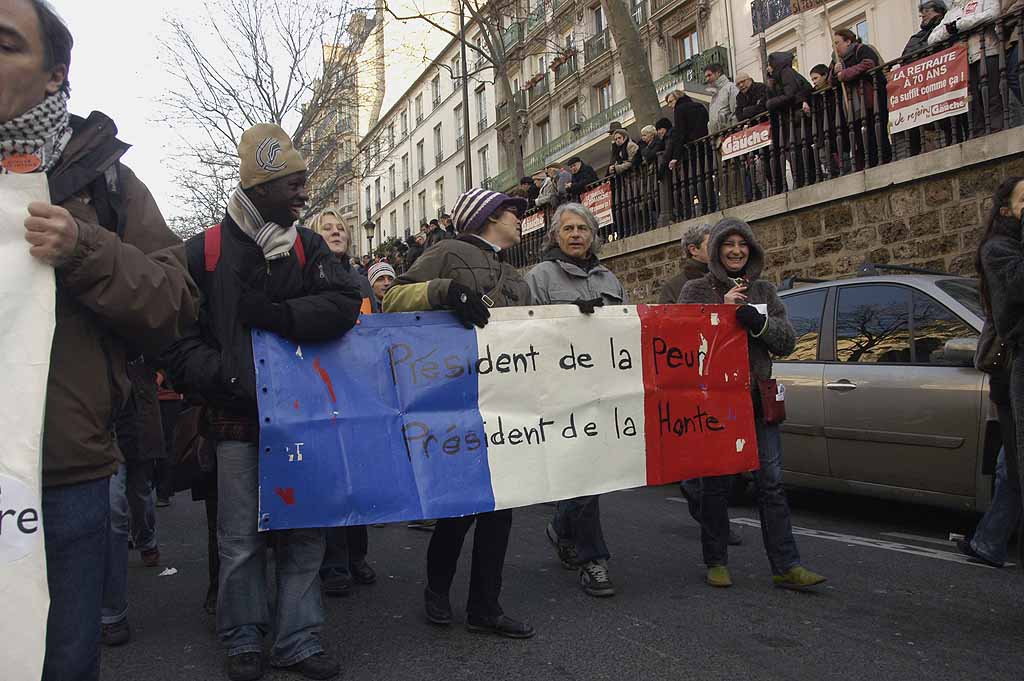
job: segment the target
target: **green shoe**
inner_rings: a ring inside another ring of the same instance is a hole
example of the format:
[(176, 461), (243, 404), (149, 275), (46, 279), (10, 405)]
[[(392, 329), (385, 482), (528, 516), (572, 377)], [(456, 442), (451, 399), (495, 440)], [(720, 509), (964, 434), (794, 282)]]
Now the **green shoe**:
[(773, 576), (773, 582), (776, 587), (798, 590), (803, 590), (820, 584), (826, 581), (825, 577), (812, 572), (801, 566), (795, 566), (782, 575), (777, 575)]
[(721, 588), (731, 587), (733, 584), (728, 568), (724, 566), (713, 566), (708, 568), (706, 579), (706, 583), (711, 586)]

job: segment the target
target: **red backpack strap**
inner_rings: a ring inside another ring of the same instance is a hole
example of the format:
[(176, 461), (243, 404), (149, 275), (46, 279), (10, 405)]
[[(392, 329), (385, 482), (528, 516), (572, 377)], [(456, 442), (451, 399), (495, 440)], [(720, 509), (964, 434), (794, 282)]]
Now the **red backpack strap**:
[(205, 271), (209, 273), (215, 271), (221, 255), (221, 226), (219, 223), (207, 229), (204, 233), (204, 255)]
[(302, 244), (301, 235), (297, 234), (294, 246), (295, 252), (300, 265), (300, 269), (304, 269), (306, 262), (306, 256), (303, 243)]

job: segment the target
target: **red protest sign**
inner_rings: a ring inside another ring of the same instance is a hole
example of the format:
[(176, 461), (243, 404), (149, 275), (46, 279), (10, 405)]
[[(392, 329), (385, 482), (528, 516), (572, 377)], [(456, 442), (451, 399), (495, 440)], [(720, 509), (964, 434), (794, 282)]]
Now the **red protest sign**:
[(901, 132), (937, 120), (965, 113), (968, 108), (968, 57), (966, 48), (962, 43), (958, 45), (896, 68), (890, 73), (887, 88), (890, 133)]
[(721, 153), (723, 161), (737, 157), (757, 149), (769, 146), (771, 142), (771, 129), (769, 121), (729, 134), (722, 139)]
[(521, 234), (524, 236), (535, 231), (543, 229), (545, 223), (544, 216), (544, 212), (540, 210), (524, 217), (521, 223)]
[(594, 188), (582, 193), (581, 198), (581, 203), (591, 211), (595, 216), (600, 227), (612, 224), (613, 220), (612, 211), (612, 190), (610, 180)]

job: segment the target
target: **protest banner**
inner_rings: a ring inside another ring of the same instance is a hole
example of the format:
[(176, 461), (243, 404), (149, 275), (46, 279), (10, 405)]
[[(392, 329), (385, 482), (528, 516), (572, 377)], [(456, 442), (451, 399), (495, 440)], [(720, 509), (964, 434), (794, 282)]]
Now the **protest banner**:
[(730, 134), (722, 138), (721, 155), (721, 160), (725, 161), (771, 145), (771, 128), (769, 120), (758, 124)]
[(370, 315), (337, 342), (302, 346), (265, 332), (254, 332), (260, 421), (260, 529), (354, 525), (457, 516), (693, 478), (755, 469), (758, 461), (750, 393), (746, 333), (736, 322), (734, 306), (609, 306), (583, 316), (574, 305), (495, 309), (485, 329), (466, 330), (447, 312)]
[(539, 210), (525, 217), (524, 217), (521, 223), (521, 233), (523, 237), (533, 232), (543, 229), (545, 225), (545, 214), (543, 210)]
[(963, 43), (893, 69), (888, 78), (887, 90), (890, 134), (901, 132), (941, 119), (965, 113), (968, 109), (968, 61), (967, 48)]
[(0, 639), (3, 643), (3, 653), (0, 657), (0, 677), (7, 679), (40, 679), (42, 672), (49, 598), (46, 573), (41, 496), (41, 442), (50, 350), (55, 326), (55, 279), (53, 269), (31, 257), (24, 237), (28, 203), (35, 201), (49, 202), (47, 177), (44, 173), (18, 174), (0, 174), (0, 317), (5, 321), (0, 329), (0, 372), (7, 386), (0, 411), (0, 432), (4, 433), (5, 449), (0, 461), (0, 598), (7, 616), (0, 619)]
[(612, 206), (612, 190), (610, 181), (606, 181), (599, 185), (582, 193), (580, 199), (580, 203), (589, 209), (594, 215), (598, 222), (598, 227), (603, 227), (613, 223)]

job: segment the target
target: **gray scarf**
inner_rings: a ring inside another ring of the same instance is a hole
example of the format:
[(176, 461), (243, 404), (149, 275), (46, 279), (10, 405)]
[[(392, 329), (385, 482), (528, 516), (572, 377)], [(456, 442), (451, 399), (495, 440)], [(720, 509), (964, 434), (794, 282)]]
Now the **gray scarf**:
[(4, 161), (12, 160), (18, 156), (36, 156), (39, 160), (39, 165), (30, 172), (48, 172), (55, 167), (72, 136), (67, 106), (68, 95), (61, 91), (45, 98), (43, 102), (15, 118), (5, 123), (0, 123), (0, 174), (11, 172), (25, 172), (14, 168), (6, 169)]
[(263, 218), (240, 186), (235, 189), (230, 199), (227, 209), (228, 214), (244, 233), (256, 242), (261, 248), (267, 261), (285, 257), (290, 253), (297, 237), (297, 230), (293, 223), (286, 228), (274, 222), (265, 222)]

